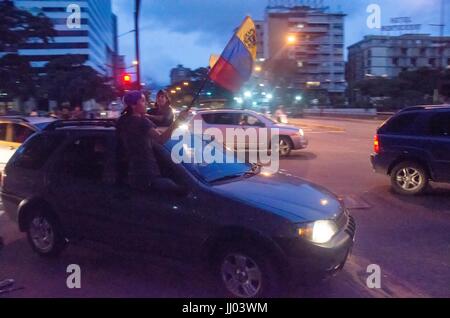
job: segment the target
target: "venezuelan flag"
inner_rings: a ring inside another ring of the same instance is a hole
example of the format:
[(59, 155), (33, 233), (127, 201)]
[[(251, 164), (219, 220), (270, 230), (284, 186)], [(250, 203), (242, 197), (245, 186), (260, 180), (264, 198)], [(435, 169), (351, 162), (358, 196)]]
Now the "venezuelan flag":
[(246, 17), (244, 21), (227, 45), (222, 54), (209, 73), (209, 77), (217, 84), (231, 91), (238, 91), (241, 87), (250, 77), (252, 73), (254, 63), (256, 59), (256, 30), (254, 22), (250, 17)]

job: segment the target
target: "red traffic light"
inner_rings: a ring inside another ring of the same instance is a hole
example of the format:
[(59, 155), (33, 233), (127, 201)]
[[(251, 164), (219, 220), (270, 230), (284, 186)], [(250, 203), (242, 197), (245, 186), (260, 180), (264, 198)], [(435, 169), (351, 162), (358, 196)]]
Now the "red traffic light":
[(123, 77), (123, 82), (126, 83), (130, 83), (131, 81), (131, 75), (129, 74), (124, 74)]

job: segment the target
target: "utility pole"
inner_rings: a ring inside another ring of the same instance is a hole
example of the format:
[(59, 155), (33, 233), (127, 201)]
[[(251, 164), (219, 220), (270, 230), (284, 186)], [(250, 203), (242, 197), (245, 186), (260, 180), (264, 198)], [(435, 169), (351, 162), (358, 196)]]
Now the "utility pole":
[(141, 79), (140, 66), (141, 62), (140, 57), (140, 49), (139, 24), (139, 20), (141, 4), (141, 0), (135, 0), (135, 12), (134, 16), (135, 22), (135, 43), (136, 69), (136, 77), (137, 87), (140, 91), (141, 87)]

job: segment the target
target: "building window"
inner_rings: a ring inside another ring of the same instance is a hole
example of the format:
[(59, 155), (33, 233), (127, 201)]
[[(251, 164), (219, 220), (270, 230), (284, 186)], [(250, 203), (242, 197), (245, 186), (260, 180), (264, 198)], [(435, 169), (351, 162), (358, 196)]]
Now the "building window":
[(434, 58), (430, 58), (429, 61), (429, 65), (433, 67), (437, 66), (436, 65), (436, 59)]
[(399, 58), (396, 57), (392, 59), (392, 63), (396, 66), (398, 66), (399, 62)]
[(417, 65), (417, 59), (415, 58), (411, 58), (411, 63), (415, 68)]
[(407, 48), (403, 48), (401, 49), (402, 55), (407, 55), (408, 51), (408, 49)]
[(426, 48), (421, 48), (420, 53), (421, 55), (425, 55), (426, 53)]

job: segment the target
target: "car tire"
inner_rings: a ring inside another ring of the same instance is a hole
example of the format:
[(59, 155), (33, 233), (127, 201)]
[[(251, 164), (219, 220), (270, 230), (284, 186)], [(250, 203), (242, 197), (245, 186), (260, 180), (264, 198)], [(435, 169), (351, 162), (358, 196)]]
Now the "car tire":
[(429, 176), (427, 170), (421, 165), (414, 162), (410, 162), (406, 161), (399, 164), (394, 167), (391, 172), (391, 184), (394, 191), (399, 194), (406, 195), (417, 195), (421, 194), (425, 191), (428, 186), (429, 182)]
[(59, 223), (52, 213), (38, 210), (29, 215), (26, 229), (28, 241), (34, 251), (39, 255), (43, 257), (48, 257), (50, 258), (59, 256), (66, 246), (66, 240)]
[(293, 148), (293, 146), (292, 142), (290, 138), (285, 136), (280, 136), (279, 141), (279, 153), (281, 157), (285, 157), (289, 156)]
[(269, 298), (281, 296), (281, 274), (275, 270), (277, 267), (270, 253), (266, 252), (263, 248), (259, 249), (254, 247), (246, 246), (241, 243), (227, 245), (220, 250), (217, 254), (214, 269), (214, 277), (220, 287), (221, 285), (222, 294), (231, 298), (245, 298), (249, 299), (256, 298)]

